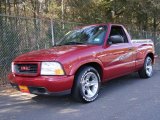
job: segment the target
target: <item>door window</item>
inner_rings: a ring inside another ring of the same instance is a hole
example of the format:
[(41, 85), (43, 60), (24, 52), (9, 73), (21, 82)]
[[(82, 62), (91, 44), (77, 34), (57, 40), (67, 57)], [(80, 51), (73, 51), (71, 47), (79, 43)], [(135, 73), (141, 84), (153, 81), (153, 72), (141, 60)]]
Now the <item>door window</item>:
[(122, 37), (124, 41), (124, 43), (128, 43), (128, 39), (126, 35), (126, 34), (121, 26), (113, 26), (112, 25), (111, 30), (109, 38), (111, 36), (118, 35)]

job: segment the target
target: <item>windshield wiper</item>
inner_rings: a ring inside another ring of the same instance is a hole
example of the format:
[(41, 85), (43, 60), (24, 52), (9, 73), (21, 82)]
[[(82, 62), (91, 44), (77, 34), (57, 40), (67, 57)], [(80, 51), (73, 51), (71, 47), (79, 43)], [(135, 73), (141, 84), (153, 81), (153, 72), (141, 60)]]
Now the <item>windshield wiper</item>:
[(62, 46), (62, 44), (56, 44), (53, 46)]
[(74, 45), (81, 44), (85, 44), (81, 42), (68, 42), (63, 44), (64, 45)]

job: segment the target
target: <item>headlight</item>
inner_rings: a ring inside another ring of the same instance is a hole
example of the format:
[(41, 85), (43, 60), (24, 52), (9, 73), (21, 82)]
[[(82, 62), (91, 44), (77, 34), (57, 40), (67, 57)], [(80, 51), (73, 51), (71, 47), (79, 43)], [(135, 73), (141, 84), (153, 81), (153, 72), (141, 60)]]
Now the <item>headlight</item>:
[(60, 63), (56, 62), (42, 62), (41, 67), (41, 75), (64, 75), (64, 72), (62, 66), (61, 67)]

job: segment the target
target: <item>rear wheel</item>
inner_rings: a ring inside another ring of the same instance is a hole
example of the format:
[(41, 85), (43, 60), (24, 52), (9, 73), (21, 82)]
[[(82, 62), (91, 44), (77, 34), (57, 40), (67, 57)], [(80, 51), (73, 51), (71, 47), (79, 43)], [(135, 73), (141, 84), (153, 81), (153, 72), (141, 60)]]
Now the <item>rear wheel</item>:
[(77, 74), (75, 78), (75, 81), (72, 91), (73, 98), (78, 101), (87, 102), (91, 102), (95, 100), (98, 96), (99, 89), (100, 85), (100, 78), (99, 74), (95, 68), (88, 66), (84, 66), (86, 67), (81, 68)]
[(144, 65), (142, 69), (138, 71), (140, 78), (150, 78), (152, 76), (153, 72), (153, 62), (151, 57), (147, 56), (145, 60)]

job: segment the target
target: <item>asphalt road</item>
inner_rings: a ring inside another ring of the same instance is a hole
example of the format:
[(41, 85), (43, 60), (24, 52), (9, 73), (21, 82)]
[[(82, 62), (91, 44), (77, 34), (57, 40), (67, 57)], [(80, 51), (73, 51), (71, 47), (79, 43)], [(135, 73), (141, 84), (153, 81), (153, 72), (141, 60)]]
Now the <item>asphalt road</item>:
[(7, 90), (0, 90), (0, 120), (160, 120), (160, 72), (157, 68), (152, 78), (145, 80), (139, 78), (137, 74), (133, 74), (116, 79), (113, 80), (106, 83), (101, 88), (100, 94), (98, 99), (92, 103), (86, 104), (78, 103), (73, 101), (70, 96), (56, 97), (39, 97), (34, 95), (22, 94), (23, 93)]

